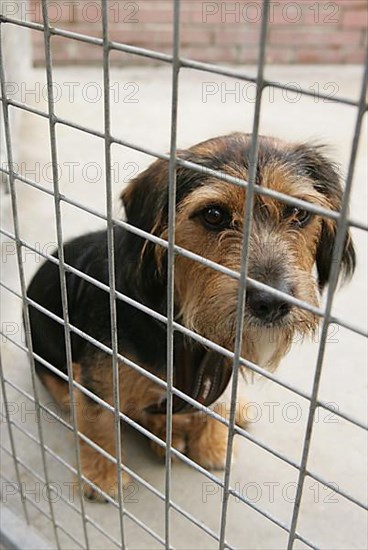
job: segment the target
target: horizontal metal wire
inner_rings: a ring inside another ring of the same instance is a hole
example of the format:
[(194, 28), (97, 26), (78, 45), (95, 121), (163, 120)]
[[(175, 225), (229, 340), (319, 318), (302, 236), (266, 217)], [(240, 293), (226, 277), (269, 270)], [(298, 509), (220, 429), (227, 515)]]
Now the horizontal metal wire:
[[(263, 514), (263, 510), (257, 510), (258, 506), (254, 508), (266, 517), (281, 527), (285, 528), (285, 524), (284, 526), (274, 518), (270, 517), (269, 518), (267, 514)], [(247, 504), (252, 505), (252, 503), (246, 501), (246, 499), (243, 499), (241, 495), (240, 495), (235, 491), (230, 489), (230, 493), (234, 496), (235, 496)], [(349, 495), (344, 494), (343, 492), (338, 492), (343, 496), (344, 496), (353, 502), (357, 503), (360, 506), (364, 507), (366, 506), (362, 504), (357, 501), (353, 500), (355, 499)], [(303, 541), (308, 545), (308, 541), (299, 535), (297, 535), (294, 537)], [(325, 482), (319, 478), (318, 480), (331, 488), (332, 490), (336, 489), (334, 487), (329, 485)], [(2, 284), (3, 287), (10, 291), (12, 290), (6, 287), (6, 286)], [(308, 472), (311, 476), (317, 479), (315, 475)], [(328, 409), (337, 414), (338, 414), (334, 409)], [(84, 387), (79, 387), (80, 390), (83, 391)], [(56, 369), (55, 370), (58, 374), (61, 372)], [(37, 354), (33, 354), (37, 357), (36, 358), (40, 360), (41, 359), (35, 355)], [(109, 407), (109, 409), (114, 410), (113, 407)], [(162, 446), (166, 444), (163, 442), (161, 442)], [(181, 457), (178, 458), (182, 458), (186, 459), (186, 457), (185, 456)], [(206, 476), (207, 472), (205, 471), (201, 473), (204, 473)], [(61, 324), (64, 321), (60, 319)], [(182, 396), (179, 391), (178, 393), (181, 397)], [(213, 481), (215, 481), (212, 477), (211, 475), (212, 482)], [(106, 351), (110, 351), (111, 354), (111, 350), (103, 350)], [(187, 396), (183, 395), (183, 399)], [(123, 413), (120, 417), (124, 417)], [(155, 441), (159, 444), (160, 444), (159, 441)], [(7, 335), (3, 334), (3, 335), (7, 337)], [(96, 340), (94, 343), (98, 343)], [(26, 347), (22, 349), (26, 350)], [(177, 450), (173, 449), (171, 450), (175, 451)], [(312, 546), (310, 542), (311, 547), (313, 547), (313, 544)], [(128, 419), (124, 418), (122, 418), (126, 420)], [(21, 298), (19, 295), (17, 296)], [(93, 398), (91, 395), (89, 396)], [(16, 294), (15, 292), (12, 293)], [(7, 338), (10, 340), (12, 339)], [(74, 384), (77, 385), (78, 387), (78, 384)], [(101, 401), (100, 404), (102, 405)], [(88, 335), (83, 335), (86, 336)], [(196, 464), (195, 467), (197, 466)], [(221, 481), (220, 484), (221, 486)]]
[[(291, 385), (251, 362), (241, 359), (241, 364), (260, 375), (261, 375), (305, 399), (310, 400), (310, 396), (305, 392)], [(124, 356), (118, 354), (119, 359), (127, 364), (142, 375), (148, 378), (162, 387), (166, 388), (166, 382), (149, 371), (148, 371)], [(317, 400), (317, 405), (329, 411), (363, 429), (367, 430), (368, 428), (364, 423), (344, 412), (339, 411), (329, 404), (321, 400)], [(112, 355), (112, 349), (93, 338), (73, 325), (70, 325), (70, 329), (81, 337), (109, 355)], [(220, 353), (229, 359), (233, 359), (233, 352), (215, 344), (205, 338), (191, 335), (189, 330), (187, 335), (192, 337), (204, 345)], [(27, 302), (40, 311), (60, 324), (63, 324), (63, 319), (46, 309), (27, 297)], [(204, 406), (174, 387), (173, 391), (176, 395), (195, 407), (200, 410), (206, 410)], [(0, 285), (14, 295), (21, 299), (20, 295), (0, 280)], [(186, 333), (182, 326), (174, 324), (183, 332)], [(211, 411), (215, 418), (216, 413)]]
[[(206, 526), (197, 520), (190, 514), (176, 504), (172, 502), (173, 507), (181, 514), (211, 535), (218, 540), (218, 536)], [(92, 447), (103, 455), (107, 459), (116, 464), (116, 458), (111, 455), (83, 434), (79, 432), (79, 436)], [(87, 483), (101, 495), (117, 508), (118, 508), (118, 504), (111, 496), (106, 493), (87, 478), (83, 477), (83, 481)], [(137, 477), (138, 482), (143, 481), (146, 488), (155, 491), (156, 495), (163, 500), (165, 500), (165, 496), (151, 486), (126, 466), (122, 464), (122, 468), (129, 473)], [(65, 461), (57, 454), (52, 451), (49, 447), (45, 446), (45, 450), (59, 462), (74, 474), (78, 471)], [(29, 432), (23, 428), (15, 421), (11, 419), (11, 424), (13, 425), (33, 441), (39, 444), (39, 441)], [(164, 448), (165, 442), (161, 440), (157, 440)], [(231, 549), (232, 547), (227, 544), (227, 547)], [(72, 431), (73, 427), (69, 425)], [(217, 482), (213, 478), (212, 481)], [(221, 484), (220, 480), (218, 484)]]
[[(368, 510), (368, 504), (358, 499), (334, 484), (325, 480), (322, 476), (307, 468), (306, 475), (330, 489), (347, 500), (365, 510)], [(236, 433), (246, 438), (259, 447), (263, 449), (284, 462), (298, 470), (300, 470), (300, 464), (292, 460), (280, 453), (269, 447), (262, 442), (255, 438), (241, 427), (235, 426)]]
[[(171, 506), (178, 512), (217, 541), (219, 540), (218, 535), (202, 522), (198, 520), (191, 514), (171, 500)], [(165, 497), (162, 493), (152, 486), (137, 474), (125, 465), (121, 463), (122, 469), (126, 472), (163, 501), (165, 501)], [(93, 448), (102, 454), (106, 458), (116, 464), (116, 458), (111, 455), (79, 431), (78, 435)], [(117, 508), (119, 503), (113, 500), (111, 496), (107, 494), (87, 478), (83, 477), (83, 480), (88, 484)], [(78, 471), (65, 461), (57, 454), (53, 452), (50, 448), (45, 447), (46, 451), (61, 464), (74, 474)], [(11, 423), (27, 437), (39, 445), (39, 441), (29, 432), (20, 426), (17, 422), (12, 420)], [(72, 431), (74, 428), (46, 407), (42, 406), (41, 408), (61, 422), (66, 427)], [(6, 382), (30, 399), (34, 401), (32, 397), (28, 394), (14, 385), (7, 379)], [(106, 534), (102, 528), (97, 526), (92, 518), (87, 515), (87, 520), (97, 528), (101, 533)], [(225, 546), (231, 550), (236, 550), (230, 544), (226, 542)], [(109, 539), (120, 547), (121, 545), (114, 539)], [(76, 509), (77, 512), (81, 515), (80, 511)]]
[[(238, 492), (230, 488), (231, 495), (242, 502), (247, 505), (277, 526), (288, 533), (289, 531), (288, 525), (275, 517), (258, 506)], [(86, 477), (82, 475), (83, 480), (87, 483), (101, 495), (118, 509), (119, 505), (113, 498), (98, 487)], [(60, 463), (74, 474), (78, 471), (65, 461), (56, 453), (51, 450), (47, 445), (44, 445), (45, 451), (48, 453)], [(21, 426), (18, 422), (11, 420), (11, 424), (15, 426), (19, 430), (33, 441), (39, 444), (39, 442), (35, 436)], [(295, 537), (311, 548), (316, 548), (315, 544), (310, 541), (299, 533)], [(106, 458), (113, 462), (117, 459), (92, 442), (94, 447), (96, 446), (101, 454)], [(209, 472), (195, 463), (195, 469), (200, 471), (210, 478)], [(125, 509), (124, 514), (134, 521), (141, 521)], [(164, 546), (164, 541), (155, 533), (149, 533)], [(223, 482), (212, 479), (212, 480), (223, 488)], [(175, 449), (170, 449), (179, 457), (180, 453)], [(150, 529), (144, 523), (141, 526), (144, 530)], [(166, 446), (164, 441), (160, 440), (161, 446)], [(189, 462), (193, 462), (183, 455)], [(111, 407), (112, 411), (115, 409)]]
[[(197, 70), (220, 75), (248, 82), (255, 83), (256, 79), (254, 76), (245, 74), (243, 71), (184, 58), (180, 58), (179, 63), (181, 67)], [(166, 63), (172, 64), (173, 60), (172, 55), (113, 41), (109, 41), (109, 49), (143, 57)], [(51, 27), (50, 31), (52, 35), (58, 36), (102, 47), (103, 45), (103, 39), (62, 29)], [(298, 93), (315, 98), (329, 100), (327, 101), (358, 107), (359, 101), (337, 96), (331, 96), (325, 93), (315, 92), (302, 87), (298, 87)], [(5, 23), (9, 23), (38, 31), (44, 32), (44, 25), (37, 23), (19, 20), (10, 17), (0, 16), (0, 20)], [(272, 80), (264, 79), (264, 88), (271, 87), (295, 92), (295, 88), (292, 85), (279, 83)], [(368, 103), (366, 107), (368, 110)]]
[[(213, 531), (209, 527), (173, 501), (171, 501), (172, 508), (195, 525), (204, 531), (215, 540), (219, 541), (218, 535)], [(165, 501), (165, 495), (140, 476), (134, 471), (126, 465), (122, 463), (121, 466), (122, 470), (129, 474), (132, 478), (148, 490), (160, 500)], [(40, 404), (40, 408), (46, 413), (59, 422), (62, 426), (71, 431), (74, 430), (73, 426), (59, 415), (41, 403)], [(77, 435), (93, 448), (105, 456), (109, 460), (115, 463), (116, 459), (111, 455), (110, 455), (99, 446), (81, 432), (79, 430)], [(11, 387), (25, 397), (31, 402), (35, 402), (34, 398), (27, 392), (12, 381), (7, 378), (3, 380)], [(235, 550), (235, 549), (226, 542), (226, 546), (231, 550)], [(78, 509), (76, 511), (80, 512)]]
[[(165, 442), (145, 428), (120, 411), (119, 415), (121, 419), (161, 447), (165, 448)], [(222, 486), (222, 481), (207, 470), (203, 468), (175, 448), (171, 447), (171, 452), (181, 460), (187, 464), (192, 466), (218, 485)], [(114, 412), (115, 408), (90, 391), (82, 385), (74, 380), (72, 382), (73, 386), (91, 399), (99, 405), (110, 412)], [(49, 363), (40, 356), (33, 352), (33, 357), (49, 370), (67, 382), (68, 382), (68, 377), (58, 369)], [(0, 334), (17, 347), (23, 351), (27, 351), (26, 347), (12, 339), (1, 330)], [(175, 394), (175, 389), (172, 390)]]
[[(283, 299), (287, 302), (300, 308), (310, 312), (320, 317), (324, 315), (322, 310), (308, 303), (293, 297), (257, 280), (247, 277), (247, 284), (251, 287), (260, 289)], [(174, 245), (175, 253), (193, 260), (228, 276), (239, 281), (239, 273), (190, 251), (184, 248)], [(122, 220), (114, 219), (113, 221), (115, 225), (123, 228), (130, 232), (161, 246), (167, 249), (167, 241), (161, 238), (140, 229)], [(158, 313), (144, 305), (120, 293), (117, 297), (132, 304), (135, 303), (134, 307), (146, 312), (153, 317), (163, 322), (167, 322), (167, 317)], [(368, 338), (368, 331), (361, 328), (336, 316), (331, 316), (331, 323), (335, 323), (347, 329), (364, 337)], [(91, 214), (105, 221), (107, 220), (105, 215), (65, 196), (61, 196), (61, 200), (75, 207)], [(14, 177), (20, 181), (53, 197), (53, 192), (22, 176), (22, 175), (14, 173)], [(58, 260), (47, 254), (37, 250), (24, 240), (21, 240), (22, 245), (58, 265)], [(101, 283), (90, 277), (89, 282), (100, 288), (109, 292), (110, 290), (108, 286)], [(85, 274), (66, 264), (66, 268), (73, 271), (83, 278), (89, 277)], [(14, 241), (15, 236), (0, 229), (6, 235)], [(7, 170), (0, 168), (0, 172), (10, 174)]]
[[(124, 509), (124, 514), (136, 524), (149, 534), (162, 545), (165, 545), (163, 539), (143, 522), (128, 510)], [(82, 480), (95, 490), (101, 496), (113, 505), (119, 510), (119, 504), (110, 495), (106, 493), (82, 474)], [(49, 447), (45, 443), (44, 447), (45, 451), (56, 460), (75, 475), (79, 474), (78, 473), (77, 469), (73, 467), (63, 459)], [(39, 440), (27, 430), (21, 426), (18, 422), (11, 420), (11, 425), (15, 426), (21, 433), (30, 439), (36, 444), (40, 445)], [(102, 455), (109, 454), (101, 448), (99, 448)], [(114, 407), (111, 407), (113, 412)], [(2, 417), (4, 415), (0, 413)]]
[[(164, 546), (164, 542), (162, 538), (149, 527), (133, 514), (127, 510), (123, 510), (126, 516), (150, 535), (162, 545)], [(119, 504), (107, 493), (101, 489), (90, 480), (82, 475), (83, 482), (86, 483), (100, 495), (116, 508), (119, 510)], [(64, 467), (75, 475), (79, 474), (78, 473), (77, 469), (61, 458), (61, 456), (56, 453), (49, 447), (45, 444), (45, 451)], [(30, 439), (35, 443), (39, 445), (40, 444), (37, 438), (27, 430), (26, 430), (17, 422), (11, 419), (11, 424), (13, 425), (24, 435)], [(102, 454), (106, 453), (103, 449), (99, 448), (101, 453)], [(119, 545), (121, 547), (120, 542)]]
[[(338, 212), (314, 205), (304, 200), (298, 199), (277, 191), (257, 185), (255, 185), (255, 189), (258, 194), (267, 196), (284, 202), (290, 205), (304, 208), (313, 213), (328, 218), (337, 220), (339, 216)], [(201, 173), (213, 176), (223, 181), (242, 187), (247, 187), (247, 182), (239, 178), (235, 178), (221, 172), (178, 158), (176, 158), (177, 164)], [(163, 160), (169, 160), (169, 156), (121, 139), (112, 137), (112, 142), (117, 144), (151, 156)], [(55, 121), (60, 124), (94, 136), (103, 139), (103, 133), (67, 120), (54, 115)], [(9, 105), (42, 117), (48, 119), (49, 115), (45, 112), (13, 99), (7, 98), (6, 100)], [(53, 191), (41, 186), (19, 174), (14, 171), (14, 177), (47, 193), (53, 196)], [(368, 231), (368, 225), (358, 220), (349, 219), (348, 223), (350, 226), (363, 231)], [(0, 166), (0, 171), (8, 175), (10, 171)], [(141, 230), (141, 233), (146, 233), (148, 239), (155, 236)], [(67, 201), (67, 197), (61, 194), (62, 200)], [(120, 220), (114, 220), (115, 223)]]
[[(255, 184), (254, 188), (256, 194), (266, 196), (285, 203), (286, 204), (304, 209), (311, 213), (335, 220), (339, 220), (339, 213), (324, 207), (316, 205), (304, 200), (296, 198), (281, 192)], [(178, 158), (176, 158), (176, 164), (200, 173), (206, 175), (214, 177), (220, 180), (247, 189), (248, 181), (235, 177), (199, 164)], [(151, 156), (160, 159), (169, 161), (170, 157), (168, 154), (158, 152), (112, 136), (111, 142)], [(55, 122), (99, 138), (104, 139), (104, 133), (67, 120), (54, 115)], [(6, 100), (9, 105), (28, 111), (48, 119), (49, 115), (46, 113), (15, 100), (6, 98)], [(368, 226), (362, 222), (354, 220), (349, 220), (349, 225), (368, 232)], [(14, 173), (14, 176), (20, 179), (18, 174)], [(3, 167), (1, 171), (8, 173)], [(3, 97), (0, 97), (1, 102)]]
[[(295, 298), (268, 285), (247, 276), (247, 282), (250, 287), (266, 291), (271, 295), (282, 298), (289, 303), (323, 318), (323, 311), (309, 303)], [(205, 265), (236, 280), (239, 280), (239, 273), (201, 256), (180, 247), (175, 247), (175, 252)], [(167, 241), (137, 228), (123, 221), (114, 220), (114, 224), (123, 227), (129, 231), (167, 248)], [(82, 278), (89, 278), (90, 282), (94, 281), (100, 288), (104, 287), (103, 289), (110, 293), (110, 287), (101, 283), (84, 273), (69, 265), (64, 262), (67, 269), (77, 274)], [(39, 255), (51, 261), (59, 266), (59, 261), (49, 254), (38, 251)], [(152, 310), (150, 316), (154, 316), (159, 320), (163, 322), (167, 321), (167, 317)], [(15, 236), (4, 229), (0, 229), (4, 234), (15, 241)], [(32, 246), (21, 238), (20, 243), (31, 250), (33, 250)], [(124, 301), (128, 299), (133, 303), (134, 300), (116, 291), (118, 298), (119, 294)], [(137, 307), (145, 308), (148, 312), (149, 308), (139, 302), (135, 301)], [(89, 212), (81, 204), (79, 208)], [(72, 201), (67, 201), (62, 196), (63, 201), (73, 204)], [(18, 178), (23, 181), (23, 177)], [(8, 172), (0, 169), (6, 173)]]
[[(292, 467), (299, 470), (301, 465), (292, 460), (285, 455), (268, 446), (253, 436), (247, 431), (239, 426), (235, 426), (236, 433)], [(308, 469), (306, 475), (317, 481), (349, 501), (366, 510), (368, 509), (367, 504), (331, 483), (327, 481), (318, 474)], [(198, 409), (202, 412), (229, 427), (229, 421), (214, 411), (191, 399), (194, 405), (198, 405)], [(73, 380), (72, 385), (93, 399), (92, 395), (98, 398), (98, 403), (109, 410), (113, 409), (110, 405), (91, 392), (87, 391), (83, 392), (85, 388)], [(64, 374), (34, 353), (34, 357), (55, 374), (65, 381), (69, 378)], [(126, 466), (122, 465), (123, 470), (143, 484), (150, 490), (159, 496), (157, 490), (147, 483), (134, 472)], [(83, 434), (78, 431), (78, 435), (89, 444), (98, 450), (110, 460), (115, 461), (116, 459), (107, 453), (92, 441)], [(41, 408), (45, 410), (60, 421), (63, 425), (69, 429), (73, 429), (73, 427), (49, 409), (40, 404)], [(165, 442), (150, 432), (146, 431), (151, 435), (144, 434), (151, 440), (165, 448), (166, 446)], [(8, 379), (5, 381), (33, 402), (34, 400), (30, 395)], [(0, 330), (0, 334), (19, 348), (26, 352), (26, 347), (18, 343)], [(186, 462), (187, 457), (171, 446), (171, 451), (176, 452), (179, 459), (183, 459)], [(211, 478), (217, 485), (222, 486), (222, 481), (218, 478)], [(240, 495), (232, 489), (229, 491), (237, 497)], [(181, 508), (177, 510), (184, 515), (186, 512)], [(129, 418), (121, 413), (120, 415), (122, 419)], [(197, 469), (197, 464), (195, 463), (195, 469)], [(162, 498), (164, 499), (164, 495), (160, 494)], [(175, 394), (175, 387), (172, 392)], [(183, 397), (190, 397), (183, 394)]]
[[(240, 363), (252, 371), (269, 379), (304, 398), (309, 399), (311, 398), (304, 392), (282, 380), (266, 370), (251, 362), (242, 358)], [(224, 356), (233, 359), (233, 353), (177, 323), (174, 323), (175, 328), (187, 336), (220, 353)], [(116, 291), (116, 297), (144, 312), (161, 322), (166, 323), (166, 317), (147, 307), (123, 294)], [(71, 266), (65, 264), (66, 270), (75, 274), (99, 288), (109, 292), (109, 287)], [(151, 373), (140, 367), (135, 363), (122, 356), (119, 356), (132, 367), (158, 384), (166, 388), (165, 382)], [(104, 351), (111, 354), (112, 350), (78, 329), (72, 325), (72, 330)], [(48, 254), (41, 252), (21, 239), (21, 244), (32, 251), (58, 265), (58, 259)], [(63, 324), (63, 320), (35, 302), (29, 301), (32, 305), (44, 313), (58, 322)], [(344, 418), (367, 430), (365, 425), (346, 414)], [(322, 401), (317, 401), (320, 406), (332, 412), (337, 412)], [(15, 237), (10, 233), (0, 228), (0, 233), (15, 241)], [(22, 297), (6, 285), (0, 283), (9, 291), (21, 298)], [(266, 285), (261, 284), (261, 287), (271, 288)], [(258, 282), (252, 281), (258, 285)]]
[[(51, 522), (52, 522), (52, 518), (50, 514), (46, 512), (46, 511), (27, 495), (24, 495), (25, 500), (31, 504), (34, 508)], [(84, 548), (78, 540), (72, 535), (68, 529), (63, 526), (63, 525), (56, 521), (55, 523), (57, 528), (70, 538), (71, 540), (81, 548)], [(17, 483), (10, 479), (4, 474), (0, 471), (0, 477), (4, 479), (8, 483), (14, 486), (14, 487), (18, 493), (21, 493), (21, 488), (17, 486)]]
[[(85, 517), (86, 521), (92, 525), (97, 530), (107, 538), (115, 545), (118, 547), (121, 547), (121, 543), (106, 531), (92, 518), (86, 514)], [(50, 491), (57, 494), (63, 502), (75, 512), (82, 517), (82, 514), (79, 508), (72, 502), (63, 495), (62, 492), (59, 492), (54, 488), (51, 482), (50, 487)], [(30, 474), (41, 483), (45, 484), (45, 480), (33, 469), (17, 456), (17, 460), (22, 467)], [(12, 457), (12, 453), (7, 448), (0, 444), (0, 449), (4, 451), (8, 456)], [(50, 410), (45, 407), (41, 406), (42, 409), (50, 413)], [(81, 548), (84, 548), (83, 544), (79, 542)], [(73, 430), (73, 426), (69, 425), (70, 429)], [(60, 416), (56, 418), (60, 421)], [(9, 383), (8, 379), (6, 383)]]
[[(320, 317), (323, 317), (323, 310), (312, 305), (304, 301), (297, 299), (266, 284), (251, 278), (247, 276), (247, 284), (251, 287), (266, 291), (270, 294), (282, 298), (287, 302), (300, 308), (310, 312)], [(181, 247), (175, 245), (174, 248), (176, 253), (193, 260), (237, 280), (239, 279), (239, 273), (190, 251)], [(122, 220), (114, 219), (114, 224), (125, 229), (130, 232), (161, 246), (167, 249), (167, 241), (144, 231)], [(331, 322), (336, 323), (343, 327), (364, 337), (368, 337), (368, 332), (338, 317), (332, 316)], [(69, 198), (62, 196), (60, 199), (67, 203), (106, 221), (106, 216)], [(18, 179), (24, 183), (42, 191), (51, 196), (53, 192), (24, 177), (19, 174), (14, 174), (15, 179)], [(143, 310), (145, 309), (148, 314), (163, 322), (167, 321), (167, 317), (151, 310), (139, 302), (135, 302), (137, 308)], [(59, 261), (47, 254), (35, 249), (30, 244), (23, 240), (20, 242), (27, 248), (34, 251), (39, 255), (54, 262), (57, 266)], [(98, 282), (94, 279), (90, 277), (90, 282), (96, 281), (104, 290), (110, 291), (109, 287)], [(1, 230), (5, 235), (14, 240), (15, 236), (1, 228)], [(129, 300), (132, 304), (134, 300), (120, 293), (121, 300)], [(68, 270), (72, 270), (76, 273), (78, 270), (66, 264)], [(78, 272), (81, 278), (85, 278), (89, 276), (82, 272)], [(8, 171), (0, 168), (0, 172), (8, 174)]]
[[(310, 396), (306, 393), (299, 389), (294, 387), (254, 364), (251, 364), (251, 369), (255, 372), (269, 379), (305, 399), (310, 400)], [(368, 430), (368, 426), (359, 420), (351, 416), (344, 412), (337, 410), (328, 403), (318, 399), (317, 405), (324, 409), (329, 411), (363, 429)], [(118, 354), (119, 359), (130, 366), (142, 375), (148, 378), (162, 387), (166, 389), (166, 382), (163, 380), (122, 355)], [(199, 410), (203, 411), (226, 424), (226, 419), (219, 420), (222, 418), (213, 411), (207, 408), (178, 389), (173, 386), (173, 393), (187, 402)], [(102, 344), (97, 340), (70, 324), (71, 330), (101, 350), (110, 355), (112, 354), (111, 348)], [(60, 324), (64, 324), (62, 319), (32, 300), (27, 297), (27, 302), (34, 307)], [(231, 359), (233, 353), (208, 341), (209, 345), (205, 341), (205, 345)], [(0, 286), (1, 286), (14, 295), (21, 299), (20, 295), (0, 280)], [(244, 359), (243, 365), (248, 366)]]

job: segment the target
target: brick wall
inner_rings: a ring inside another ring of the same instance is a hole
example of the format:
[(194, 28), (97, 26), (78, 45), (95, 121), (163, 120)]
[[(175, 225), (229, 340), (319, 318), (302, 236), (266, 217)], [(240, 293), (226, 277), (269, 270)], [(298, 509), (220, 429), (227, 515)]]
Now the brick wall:
[[(367, 45), (367, 0), (336, 0), (332, 1), (300, 0), (294, 2), (287, 0), (273, 0), (271, 4), (267, 57), (269, 63), (362, 63)], [(201, 61), (233, 63), (254, 63), (257, 59), (257, 43), (259, 36), (262, 7), (262, 0), (250, 1), (216, 0), (212, 1), (182, 0), (181, 17), (181, 55)], [(171, 0), (108, 0), (111, 40), (164, 52), (171, 53), (172, 43), (172, 23), (173, 17)], [(82, 0), (49, 0), (49, 16), (53, 26), (84, 34), (101, 37), (101, 15), (98, 1)], [(99, 63), (101, 59), (101, 48), (58, 37), (53, 37), (53, 58), (55, 63), (62, 64), (73, 63), (84, 64)], [(138, 64), (148, 62), (144, 58), (113, 52), (111, 61), (118, 64)], [(34, 56), (36, 64), (42, 64), (44, 60), (42, 34), (34, 32)], [(29, 0), (27, 18), (42, 23), (40, 0)]]

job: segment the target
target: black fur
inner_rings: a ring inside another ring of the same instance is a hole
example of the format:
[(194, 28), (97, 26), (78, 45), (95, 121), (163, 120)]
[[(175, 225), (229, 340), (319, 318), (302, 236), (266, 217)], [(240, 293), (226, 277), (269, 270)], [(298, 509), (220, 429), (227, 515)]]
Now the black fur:
[[(164, 326), (133, 307), (117, 299), (117, 310), (119, 349), (124, 349), (125, 353), (131, 352), (139, 357), (142, 364), (149, 364), (158, 371), (165, 367), (166, 344)], [(70, 323), (102, 343), (111, 347), (111, 332), (109, 298), (109, 293), (100, 289), (76, 275), (68, 272), (66, 276)], [(100, 231), (75, 239), (64, 246), (65, 262), (108, 286), (108, 260), (106, 231)], [(31, 306), (30, 313), (33, 347), (36, 353), (63, 372), (66, 372), (66, 356), (63, 326)], [(62, 318), (60, 283), (58, 266), (48, 261), (41, 266), (28, 288), (28, 297)], [(115, 228), (116, 290), (142, 301), (133, 281), (126, 277), (127, 273), (134, 272), (135, 266), (130, 264), (136, 260), (126, 251), (126, 233), (120, 228)], [(88, 363), (88, 358), (92, 358), (98, 350), (84, 339), (72, 332), (72, 351), (73, 361)], [(45, 367), (37, 362), (36, 366), (40, 375)]]

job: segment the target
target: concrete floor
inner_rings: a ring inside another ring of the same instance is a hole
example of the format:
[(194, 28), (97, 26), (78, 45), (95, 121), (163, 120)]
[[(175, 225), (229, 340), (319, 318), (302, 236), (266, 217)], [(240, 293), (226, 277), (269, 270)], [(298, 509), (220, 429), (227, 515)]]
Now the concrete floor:
[[(113, 135), (161, 152), (169, 150), (170, 130), (170, 70), (166, 67), (111, 70), (112, 95), (111, 100)], [(180, 85), (178, 143), (183, 148), (204, 139), (236, 130), (251, 131), (254, 105), (252, 86), (206, 73), (183, 70)], [(261, 119), (261, 133), (291, 140), (314, 140), (331, 145), (331, 153), (346, 174), (357, 109), (274, 90), (265, 93)], [(314, 426), (309, 468), (363, 502), (367, 496), (366, 434), (362, 429), (321, 410)], [(307, 477), (297, 530), (321, 549), (364, 549), (368, 547), (366, 515), (362, 509)], [(261, 378), (240, 389), (254, 405), (255, 420), (250, 423), (250, 432), (256, 438), (295, 461), (300, 461), (309, 403), (274, 383)], [(367, 423), (367, 340), (340, 327), (332, 327), (327, 346), (319, 397), (363, 422)], [(256, 505), (288, 524), (291, 518), (297, 471), (245, 439), (241, 440), (237, 459), (232, 469), (231, 484)], [(59, 126), (57, 133), (62, 193), (100, 212), (105, 212), (102, 139)], [(53, 75), (60, 95), (55, 112), (60, 116), (98, 131), (103, 130), (103, 106), (98, 97), (102, 89), (101, 69), (58, 68)], [(221, 508), (221, 492), (202, 475), (180, 463), (173, 466), (173, 500), (218, 533)], [(250, 507), (231, 498), (227, 524), (227, 543), (241, 549), (280, 549), (286, 546), (287, 534)], [(362, 70), (358, 67), (269, 67), (266, 76), (283, 83), (295, 83), (353, 99), (358, 99)], [(21, 235), (29, 243), (47, 252), (54, 248), (55, 239), (53, 197), (17, 182)], [(52, 188), (47, 120), (27, 113), (23, 119), (19, 153), (20, 171), (48, 189)], [(361, 231), (353, 231), (358, 253), (358, 267), (352, 283), (341, 290), (335, 298), (334, 312), (363, 328), (367, 326), (367, 235)], [(282, 364), (276, 375), (306, 392), (311, 391), (318, 345), (317, 341), (295, 345)], [(127, 465), (156, 488), (164, 490), (164, 466), (150, 453), (145, 437), (126, 429)], [(162, 537), (164, 530), (163, 503), (142, 486), (135, 484), (124, 499), (127, 509)], [(133, 174), (147, 166), (152, 159), (133, 150), (113, 145), (115, 211), (119, 216), (118, 193)], [(217, 547), (213, 539), (174, 511), (172, 515), (172, 546), (182, 549), (209, 549)], [(367, 223), (367, 192), (366, 135), (362, 135), (358, 155), (351, 208), (353, 218)], [(33, 393), (26, 355), (2, 338), (1, 347), (6, 376), (26, 391)], [(46, 445), (65, 460), (75, 464), (72, 435), (62, 426), (43, 415), (42, 426)], [(63, 230), (65, 239), (104, 225), (99, 219), (63, 203)], [(7, 386), (12, 418), (38, 438), (34, 409), (25, 396)], [(19, 300), (7, 292), (2, 291), (2, 329), (18, 341), (24, 340), (21, 330), (21, 310)], [(86, 511), (111, 537), (120, 538), (118, 516), (114, 506), (86, 502)], [(22, 462), (43, 476), (40, 452), (36, 444), (15, 428), (16, 450)], [(82, 542), (82, 526), (79, 515), (58, 498), (54, 505), (57, 520)], [(14, 246), (3, 237), (2, 279), (15, 290), (19, 288)], [(128, 548), (147, 549), (160, 548), (159, 543), (128, 519), (125, 524)], [(49, 512), (45, 490), (24, 467), (19, 466), (24, 490), (44, 511)], [(69, 471), (48, 454), (47, 461), (51, 480), (67, 499), (72, 476)], [(33, 527), (54, 546), (49, 520), (29, 505)], [(22, 98), (42, 110), (47, 110), (43, 96), (45, 73), (40, 69), (33, 72), (41, 96)], [(89, 525), (90, 548), (114, 548), (113, 543)], [(11, 495), (13, 488), (3, 481), (2, 487), (4, 504), (21, 515), (18, 495)], [(12, 215), (9, 197), (2, 195), (2, 226), (12, 231)], [(23, 260), (28, 280), (40, 264), (37, 255), (26, 253)], [(13, 482), (16, 478), (11, 460), (2, 452), (2, 473)], [(61, 532), (62, 548), (75, 548), (76, 544)], [(38, 383), (41, 401), (50, 405), (50, 398)], [(9, 449), (7, 430), (2, 425), (2, 444)], [(301, 542), (295, 542), (295, 548), (305, 548)], [(76, 496), (73, 505), (80, 507)]]

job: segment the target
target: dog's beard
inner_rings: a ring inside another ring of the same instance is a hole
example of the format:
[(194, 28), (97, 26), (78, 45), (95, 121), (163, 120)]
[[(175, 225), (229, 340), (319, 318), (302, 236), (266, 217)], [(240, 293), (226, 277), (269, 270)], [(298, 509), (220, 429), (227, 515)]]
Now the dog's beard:
[[(254, 357), (256, 363), (265, 368), (273, 370), (277, 367), (281, 359), (289, 350), (292, 344), (302, 342), (313, 337), (319, 326), (319, 317), (310, 310), (295, 305), (291, 305), (289, 312), (273, 321), (268, 321), (258, 318), (246, 307), (245, 312), (243, 338), (243, 349), (244, 357)], [(294, 292), (294, 297), (305, 304), (317, 308), (319, 304), (319, 295), (316, 280), (311, 274), (294, 267), (293, 271), (294, 277), (289, 279)]]
[(311, 313), (297, 308), (292, 308), (289, 314), (283, 318), (273, 323), (266, 323), (246, 313), (244, 325), (242, 344), (242, 356), (261, 367), (270, 370), (275, 370), (283, 357), (294, 343), (300, 343), (307, 339), (312, 338), (316, 331), (318, 326), (318, 317)]
[[(267, 370), (274, 371), (294, 343), (300, 343), (312, 338), (318, 328), (319, 322), (318, 316), (308, 311), (294, 306), (286, 316), (272, 323), (266, 323), (252, 316), (246, 308), (244, 319), (240, 354), (241, 358)], [(237, 320), (236, 311), (232, 314), (224, 317), (222, 321), (218, 318), (215, 323), (205, 326), (203, 320), (195, 317), (191, 318), (192, 324), (191, 328), (206, 338), (234, 353), (237, 328)], [(240, 368), (242, 376), (247, 380), (252, 379), (254, 372), (241, 361)]]
[[(253, 315), (246, 302), (245, 306), (241, 346), (241, 357), (270, 370), (274, 370), (293, 343), (300, 343), (314, 334), (318, 326), (318, 317), (313, 313), (305, 309), (292, 305), (287, 314), (273, 321), (265, 321)], [(234, 351), (236, 334), (237, 335), (238, 285), (234, 282), (220, 276), (213, 280), (211, 284), (201, 286), (201, 292), (196, 293), (186, 293), (178, 312), (178, 321), (191, 330), (232, 352)], [(294, 290), (294, 298), (318, 308), (318, 292), (315, 280), (309, 273), (294, 268), (295, 275), (292, 281), (292, 286)]]

